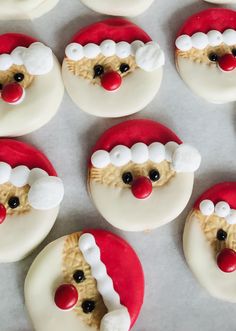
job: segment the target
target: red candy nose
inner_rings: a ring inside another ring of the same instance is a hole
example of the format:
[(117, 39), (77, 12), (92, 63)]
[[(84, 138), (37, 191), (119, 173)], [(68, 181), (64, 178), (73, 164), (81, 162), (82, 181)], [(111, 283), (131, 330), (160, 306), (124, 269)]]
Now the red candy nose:
[(73, 308), (76, 304), (78, 300), (78, 293), (76, 288), (71, 284), (64, 284), (60, 286), (59, 286), (56, 291), (55, 293), (54, 300), (57, 307), (63, 310), (68, 310)]
[(219, 64), (220, 68), (224, 71), (231, 71), (235, 69), (236, 67), (236, 58), (231, 54), (227, 54), (225, 55), (219, 59)]
[(122, 82), (122, 78), (121, 78), (120, 74), (114, 71), (111, 71), (104, 74), (101, 79), (101, 84), (104, 89), (108, 91), (113, 91), (117, 90), (120, 86)]
[(134, 196), (138, 199), (144, 199), (148, 197), (152, 192), (152, 184), (150, 179), (146, 177), (140, 177), (135, 180), (134, 181), (132, 185), (131, 190)]
[(23, 97), (24, 91), (20, 84), (16, 83), (10, 83), (3, 87), (3, 89), (1, 95), (2, 99), (6, 102), (11, 104), (12, 103), (17, 103)]
[(219, 254), (217, 258), (217, 264), (218, 266), (223, 272), (228, 273), (232, 272), (236, 270), (236, 252), (233, 250), (228, 248), (224, 248)]
[(2, 204), (0, 204), (0, 223), (1, 225), (4, 221), (6, 217), (6, 209), (4, 205)]

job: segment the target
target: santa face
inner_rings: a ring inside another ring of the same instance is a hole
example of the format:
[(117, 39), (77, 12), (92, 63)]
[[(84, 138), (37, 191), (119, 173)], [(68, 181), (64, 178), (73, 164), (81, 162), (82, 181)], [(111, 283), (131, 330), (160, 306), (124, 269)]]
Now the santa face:
[(109, 15), (120, 16), (124, 16), (124, 17), (128, 16), (133, 17), (131, 16), (136, 16), (146, 11), (153, 2), (153, 0), (134, 0), (136, 1), (130, 0), (111, 0), (113, 1), (107, 0), (82, 0), (83, 3), (87, 6), (95, 11)]
[[(45, 68), (40, 68), (40, 62), (37, 68), (32, 68), (26, 64), (14, 64), (11, 55), (6, 54), (0, 56), (0, 62), (2, 56), (3, 62), (0, 71), (0, 136), (20, 136), (31, 132), (46, 124), (56, 113), (62, 100), (64, 89), (61, 78), (60, 67), (56, 58), (52, 54), (49, 48), (40, 43), (35, 43), (28, 48), (24, 48), (26, 52), (34, 52), (36, 48), (40, 48), (47, 52), (45, 62), (48, 62)], [(23, 48), (17, 47), (18, 51)], [(8, 64), (6, 60), (12, 61)], [(33, 55), (37, 59), (37, 55)]]
[[(69, 327), (70, 331), (77, 331), (78, 329), (82, 331), (105, 331), (116, 327), (118, 331), (128, 331), (133, 323), (132, 318), (138, 315), (143, 299), (143, 275), (140, 264), (133, 252), (130, 260), (130, 249), (123, 241), (115, 239), (112, 246), (108, 242), (106, 245), (106, 240), (113, 241), (113, 235), (101, 230), (99, 235), (103, 242), (104, 247), (107, 249), (111, 246), (114, 254), (118, 254), (117, 246), (125, 248), (128, 255), (129, 262), (137, 268), (136, 272), (131, 271), (130, 278), (134, 280), (133, 275), (135, 275), (135, 280), (139, 285), (139, 290), (133, 293), (133, 286), (137, 289), (137, 285), (131, 285), (130, 292), (134, 294), (130, 302), (133, 308), (132, 312), (133, 316), (129, 316), (128, 310), (120, 301), (127, 300), (121, 298), (114, 288), (119, 287), (119, 277), (116, 270), (114, 270), (117, 280), (114, 286), (112, 276), (107, 274), (106, 266), (106, 262), (101, 262), (100, 255), (94, 256), (94, 250), (99, 252), (99, 248), (95, 242), (94, 236), (90, 234), (79, 232), (59, 239), (48, 245), (36, 259), (30, 269), (26, 278), (25, 285), (25, 298), (26, 306), (33, 324), (35, 331), (48, 331), (55, 330), (62, 331)], [(85, 252), (90, 247), (89, 254), (97, 268), (97, 272), (94, 268), (93, 264)], [(45, 270), (48, 269), (48, 264), (52, 266), (51, 271), (45, 274)], [(121, 286), (121, 287), (126, 285), (126, 275)], [(125, 271), (129, 274), (129, 266)], [(99, 270), (99, 278), (96, 276)], [(101, 251), (102, 257), (105, 252)], [(110, 268), (114, 269), (113, 263)], [(134, 257), (135, 261), (131, 261)], [(119, 263), (115, 266), (120, 266)], [(101, 292), (98, 291), (98, 286)]]
[(30, 18), (30, 19), (38, 17), (49, 11), (57, 4), (59, 0), (23, 0), (25, 1), (19, 0), (0, 0), (1, 10), (1, 19), (7, 19), (5, 20), (14, 19), (23, 19)]

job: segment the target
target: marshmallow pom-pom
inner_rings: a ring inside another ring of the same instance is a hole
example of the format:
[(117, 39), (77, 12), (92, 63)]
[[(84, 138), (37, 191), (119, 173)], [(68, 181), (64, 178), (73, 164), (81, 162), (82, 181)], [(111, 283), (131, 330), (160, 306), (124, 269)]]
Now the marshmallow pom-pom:
[(191, 37), (192, 41), (192, 46), (197, 49), (202, 50), (208, 45), (208, 39), (207, 35), (201, 32), (198, 32), (196, 33)]
[(236, 210), (232, 210), (231, 208), (230, 214), (225, 217), (227, 222), (227, 223), (231, 225), (236, 224)]
[(215, 30), (212, 30), (207, 33), (207, 34), (209, 45), (213, 47), (218, 46), (223, 42), (223, 37), (221, 33), (219, 31)]
[(25, 51), (25, 48), (20, 46), (16, 48), (12, 51), (11, 56), (14, 63), (14, 64), (19, 65), (23, 65), (23, 61), (22, 56)]
[(10, 180), (10, 176), (11, 176), (12, 169), (10, 165), (4, 162), (0, 162), (0, 185), (6, 183)]
[(188, 51), (192, 48), (193, 44), (192, 46), (192, 41), (191, 37), (185, 34), (186, 35), (182, 35), (177, 38), (175, 44), (178, 49), (182, 51)]
[(236, 43), (236, 31), (232, 29), (228, 29), (223, 32), (223, 39), (224, 43), (225, 43), (230, 46), (235, 45)]
[(165, 58), (164, 53), (161, 49), (157, 43), (151, 42), (145, 45), (137, 50), (135, 57), (137, 65), (143, 70), (148, 72), (156, 70), (163, 66), (165, 62)]
[(128, 331), (130, 328), (131, 321), (130, 320), (130, 316), (126, 307), (122, 307), (110, 312), (109, 312), (102, 318), (100, 326), (100, 331)]
[(28, 180), (30, 172), (29, 168), (25, 166), (18, 166), (13, 169), (12, 170), (11, 174), (10, 181), (15, 187), (22, 187), (28, 184)]
[(13, 64), (13, 62), (12, 57), (8, 54), (3, 54), (1, 55), (0, 56), (0, 71), (5, 71), (9, 69)]
[(29, 48), (26, 48), (22, 55), (23, 62), (29, 74), (34, 75), (43, 75), (48, 73), (52, 70), (53, 66), (53, 54), (51, 49), (43, 44), (39, 42), (34, 42), (36, 43), (31, 44)]
[(28, 178), (28, 183), (31, 187), (35, 181), (36, 182), (39, 179), (43, 177), (47, 177), (48, 175), (48, 173), (42, 169), (38, 168), (35, 168), (31, 170)]
[(129, 43), (122, 41), (123, 42), (118, 42), (116, 46), (116, 54), (119, 58), (124, 59), (122, 58), (127, 58), (131, 53), (131, 45)]
[(29, 191), (28, 196), (28, 200), (30, 204), (34, 209), (43, 210), (48, 210), (57, 207), (61, 202), (63, 198), (64, 194), (64, 189), (62, 181), (58, 177), (50, 176), (46, 176), (48, 177), (43, 177), (34, 182)]
[(165, 149), (164, 145), (158, 142), (155, 142), (148, 146), (149, 152), (149, 158), (152, 162), (159, 163), (160, 163), (165, 160)]
[(131, 160), (131, 152), (129, 148), (123, 145), (116, 145), (118, 146), (114, 147), (110, 153), (110, 159), (111, 163), (115, 166), (120, 167), (124, 165), (129, 163)]
[(66, 47), (65, 52), (66, 55), (70, 60), (77, 61), (81, 60), (84, 56), (84, 51), (83, 46), (77, 43), (71, 43)]
[(223, 201), (219, 202), (215, 205), (215, 212), (217, 216), (221, 217), (225, 217), (230, 214), (230, 207), (228, 203)]
[(173, 155), (176, 150), (179, 146), (176, 142), (171, 141), (169, 142), (165, 145), (165, 158), (168, 162), (172, 162)]
[(199, 167), (201, 162), (201, 156), (199, 152), (193, 147), (187, 144), (181, 144), (175, 151), (173, 156), (172, 163), (173, 169), (177, 172), (192, 172), (196, 171)]
[(110, 164), (110, 155), (107, 151), (103, 150), (98, 150), (92, 155), (91, 160), (92, 165), (96, 168), (100, 168), (98, 169), (104, 168)]
[(92, 43), (88, 43), (88, 44), (84, 46), (84, 56), (89, 59), (93, 59), (97, 57), (100, 53), (100, 47), (97, 45)]
[(137, 164), (141, 164), (147, 162), (149, 158), (149, 151), (147, 145), (143, 143), (140, 142), (135, 144), (131, 147), (131, 153), (132, 161)]
[(202, 201), (201, 202), (199, 206), (199, 208), (201, 212), (204, 216), (209, 216), (213, 214), (214, 212), (215, 207), (212, 201), (207, 199)]
[(100, 44), (100, 48), (102, 55), (104, 55), (106, 57), (114, 56), (116, 53), (116, 43), (112, 40), (105, 40)]

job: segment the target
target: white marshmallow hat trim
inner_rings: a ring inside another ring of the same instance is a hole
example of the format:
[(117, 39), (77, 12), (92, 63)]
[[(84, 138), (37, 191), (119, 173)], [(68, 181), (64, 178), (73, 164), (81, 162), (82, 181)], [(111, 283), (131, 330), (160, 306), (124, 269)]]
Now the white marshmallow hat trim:
[(231, 209), (228, 203), (224, 201), (222, 201), (218, 202), (215, 206), (214, 204), (211, 200), (207, 200), (207, 199), (200, 202), (199, 208), (201, 212), (204, 216), (210, 216), (214, 214), (220, 217), (225, 218), (228, 223), (231, 224), (236, 224), (236, 211), (235, 209)]
[(201, 50), (209, 46), (218, 46), (223, 43), (224, 43), (229, 46), (231, 46), (236, 45), (236, 31), (232, 29), (227, 29), (222, 33), (216, 30), (212, 30), (207, 33), (207, 34), (200, 32), (195, 33), (191, 36), (184, 34), (179, 36), (176, 40), (175, 44), (178, 49), (182, 51), (188, 51), (193, 48), (195, 48)]
[(31, 44), (28, 48), (22, 47), (18, 47), (13, 50), (11, 54), (0, 54), (0, 71), (5, 71), (9, 69), (13, 65), (24, 65), (29, 74), (34, 75), (43, 75), (48, 73), (52, 70), (53, 66), (53, 54), (51, 49), (40, 42), (36, 42)]
[(54, 176), (50, 176), (43, 170), (39, 168), (35, 168), (31, 170), (27, 167), (22, 165), (17, 167), (13, 168), (8, 164), (4, 162), (0, 162), (0, 184), (10, 183), (16, 187), (20, 188), (28, 184), (30, 187), (28, 194), (28, 201), (31, 206), (35, 209), (44, 210), (52, 209), (60, 204), (63, 198), (64, 194), (64, 187), (62, 182), (60, 178)]
[(145, 44), (141, 41), (137, 40), (130, 44), (123, 41), (116, 43), (112, 40), (105, 40), (99, 45), (91, 43), (84, 46), (77, 43), (72, 43), (67, 46), (65, 50), (65, 53), (68, 59), (75, 61), (78, 61), (84, 58), (92, 59), (96, 58), (100, 54), (101, 54), (107, 57), (115, 55), (122, 59), (132, 55), (135, 57), (136, 62), (137, 66), (145, 71), (153, 71), (163, 66), (165, 62), (165, 57), (163, 52), (158, 44), (152, 41)]
[(158, 142), (155, 142), (148, 146), (141, 142), (135, 144), (130, 148), (123, 145), (118, 145), (113, 148), (110, 153), (104, 150), (98, 150), (92, 155), (91, 160), (92, 165), (96, 168), (104, 168), (111, 164), (117, 167), (120, 167), (125, 165), (132, 161), (137, 164), (142, 164), (150, 160), (156, 163), (159, 163), (166, 160), (172, 163), (172, 168), (177, 172), (192, 172), (196, 171), (199, 167), (201, 162), (201, 157), (198, 151), (193, 147), (187, 144), (183, 144), (179, 145), (175, 142), (169, 142), (165, 145)]
[(86, 233), (80, 236), (78, 246), (81, 251), (86, 262), (90, 265), (91, 269), (92, 276), (96, 279), (97, 283), (97, 288), (103, 299), (105, 305), (108, 311), (108, 313), (102, 318), (100, 326), (100, 331), (128, 331), (130, 327), (131, 322), (129, 313), (126, 307), (121, 304), (119, 294), (115, 291), (111, 277), (107, 273), (106, 266), (101, 260), (100, 250), (96, 243), (95, 239), (93, 235), (88, 233)]

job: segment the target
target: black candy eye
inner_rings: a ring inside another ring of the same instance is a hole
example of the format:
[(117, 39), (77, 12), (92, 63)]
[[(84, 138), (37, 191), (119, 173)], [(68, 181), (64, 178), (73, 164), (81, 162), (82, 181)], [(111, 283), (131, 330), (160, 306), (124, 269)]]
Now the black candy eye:
[(95, 301), (91, 300), (85, 300), (82, 304), (82, 306), (83, 312), (87, 314), (92, 312), (95, 308)]
[(0, 90), (4, 89), (3, 88), (3, 84), (0, 83)]
[(17, 82), (21, 82), (25, 79), (23, 78), (25, 77), (23, 73), (16, 73), (14, 76), (14, 80)]
[(73, 279), (74, 279), (76, 283), (80, 283), (84, 281), (85, 280), (85, 276), (83, 270), (76, 270), (73, 275)]
[(217, 238), (219, 241), (223, 241), (227, 239), (227, 231), (226, 233), (223, 229), (219, 229), (217, 232)]
[(11, 209), (15, 209), (16, 208), (20, 205), (20, 201), (18, 197), (11, 197), (8, 201), (8, 205)]
[(124, 174), (123, 172), (122, 179), (125, 184), (129, 184), (133, 181), (133, 177), (131, 172), (125, 172)]
[(232, 48), (232, 53), (235, 58), (236, 56), (236, 48), (234, 48), (233, 50)]
[(128, 64), (124, 63), (123, 62), (120, 66), (120, 72), (123, 73), (127, 72), (130, 68), (130, 66)]
[(101, 65), (95, 65), (94, 68), (94, 78), (97, 77), (101, 76), (104, 72), (104, 67)]
[(160, 174), (158, 170), (154, 169), (150, 170), (149, 174), (149, 178), (154, 182), (158, 181), (160, 178)]
[(214, 53), (212, 53), (208, 55), (209, 60), (213, 62), (217, 62), (218, 60), (218, 55)]

